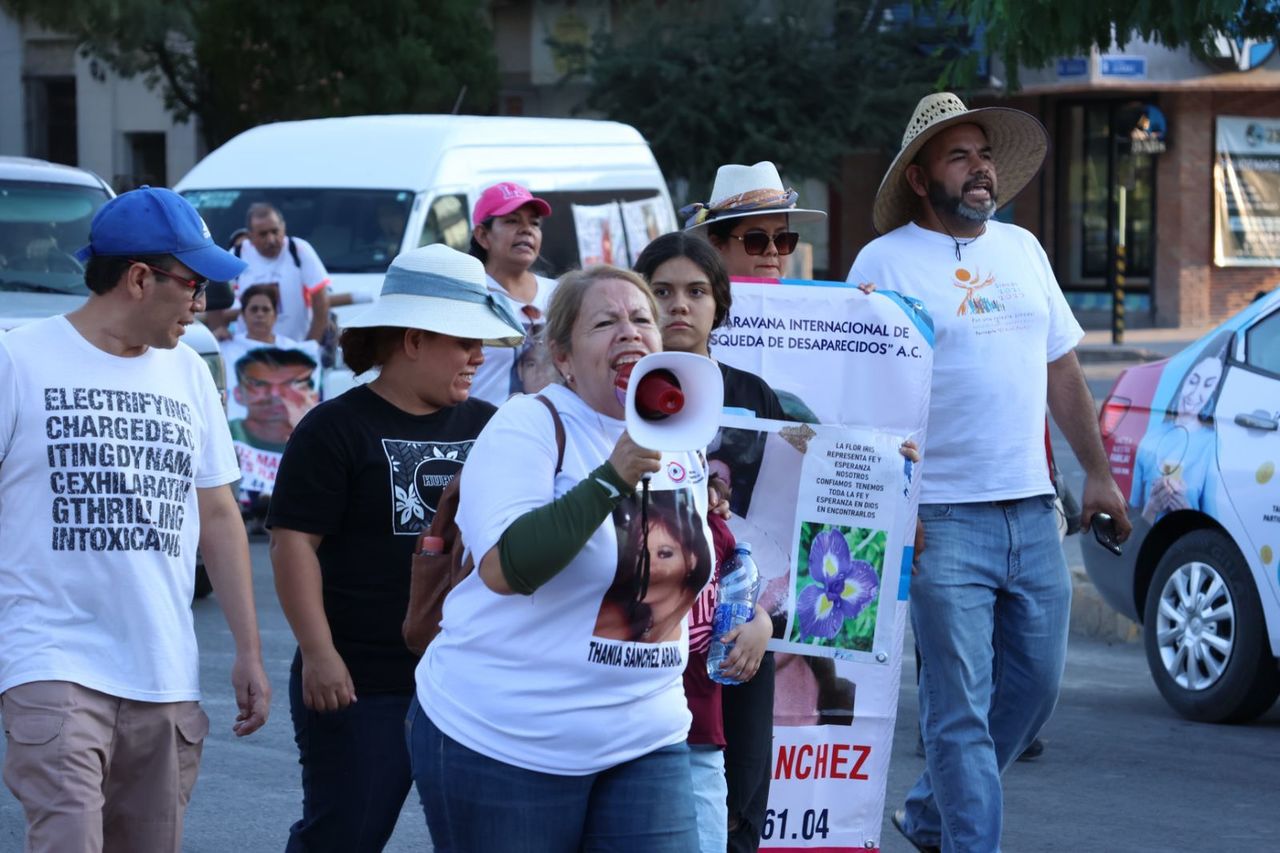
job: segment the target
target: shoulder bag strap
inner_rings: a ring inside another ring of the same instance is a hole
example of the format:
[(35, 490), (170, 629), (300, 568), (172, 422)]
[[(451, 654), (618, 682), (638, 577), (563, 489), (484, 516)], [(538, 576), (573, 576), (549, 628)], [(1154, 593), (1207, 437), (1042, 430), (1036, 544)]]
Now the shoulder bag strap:
[(554, 426), (558, 452), (555, 472), (557, 476), (562, 470), (566, 441), (564, 425), (554, 404), (544, 395), (539, 394), (535, 397), (546, 406), (550, 413)]

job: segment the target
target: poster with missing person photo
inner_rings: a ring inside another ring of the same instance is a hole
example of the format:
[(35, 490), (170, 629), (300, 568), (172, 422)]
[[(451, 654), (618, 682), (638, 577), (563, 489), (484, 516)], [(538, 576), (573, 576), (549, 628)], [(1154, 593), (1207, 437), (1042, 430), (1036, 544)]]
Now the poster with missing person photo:
[(319, 354), (313, 342), (298, 346), (279, 347), (236, 338), (223, 344), (223, 354), (227, 364), (228, 386), (227, 417), (241, 470), (240, 490), (243, 501), (255, 495), (271, 493), (285, 445), (298, 423), (319, 401), (321, 382)]

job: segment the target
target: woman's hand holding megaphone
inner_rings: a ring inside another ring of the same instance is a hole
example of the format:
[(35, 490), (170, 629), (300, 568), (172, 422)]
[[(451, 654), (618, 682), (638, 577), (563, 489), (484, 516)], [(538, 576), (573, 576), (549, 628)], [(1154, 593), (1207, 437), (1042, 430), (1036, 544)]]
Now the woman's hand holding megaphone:
[(621, 479), (633, 487), (644, 477), (660, 470), (661, 453), (641, 447), (633, 441), (628, 433), (624, 430), (608, 460)]

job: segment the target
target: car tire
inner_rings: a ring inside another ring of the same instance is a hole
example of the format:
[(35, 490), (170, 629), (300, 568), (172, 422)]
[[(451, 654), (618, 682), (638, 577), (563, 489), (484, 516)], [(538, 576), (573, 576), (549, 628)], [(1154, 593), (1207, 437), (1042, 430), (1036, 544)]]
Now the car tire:
[(1146, 596), (1143, 630), (1148, 666), (1164, 699), (1181, 715), (1194, 721), (1218, 723), (1249, 721), (1265, 712), (1280, 694), (1280, 671), (1270, 649), (1261, 604), (1249, 567), (1231, 539), (1218, 530), (1197, 530), (1177, 539), (1160, 560)]

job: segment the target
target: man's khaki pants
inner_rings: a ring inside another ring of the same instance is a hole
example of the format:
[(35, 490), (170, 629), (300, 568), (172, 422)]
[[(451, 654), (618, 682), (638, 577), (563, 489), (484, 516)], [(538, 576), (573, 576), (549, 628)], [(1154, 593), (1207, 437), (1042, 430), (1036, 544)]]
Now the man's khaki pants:
[(48, 681), (21, 684), (0, 695), (0, 706), (7, 742), (2, 778), (24, 808), (27, 820), (26, 850), (30, 853), (166, 853), (180, 850), (184, 815), (194, 785), (209, 721), (197, 702), (151, 703), (118, 698), (68, 682)]

